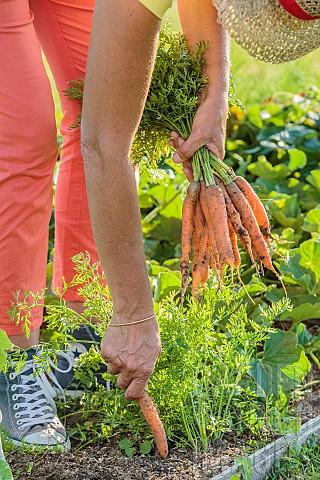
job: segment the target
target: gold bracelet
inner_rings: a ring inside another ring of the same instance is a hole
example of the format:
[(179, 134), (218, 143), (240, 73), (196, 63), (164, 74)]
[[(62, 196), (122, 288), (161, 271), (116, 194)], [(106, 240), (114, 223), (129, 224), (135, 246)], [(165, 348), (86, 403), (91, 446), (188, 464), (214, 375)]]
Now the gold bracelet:
[(109, 323), (109, 325), (107, 326), (116, 327), (127, 326), (141, 323), (145, 322), (155, 317), (156, 316), (155, 312), (153, 315), (148, 317), (141, 320), (136, 321), (127, 323), (115, 324)]

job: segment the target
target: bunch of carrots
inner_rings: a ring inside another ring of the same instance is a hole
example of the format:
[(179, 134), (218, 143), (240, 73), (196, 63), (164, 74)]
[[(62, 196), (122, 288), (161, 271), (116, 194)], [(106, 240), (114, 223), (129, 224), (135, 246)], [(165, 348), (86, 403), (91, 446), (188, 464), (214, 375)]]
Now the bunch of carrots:
[(264, 267), (270, 270), (279, 278), (278, 274), (273, 265), (268, 249), (272, 238), (267, 214), (262, 203), (248, 182), (243, 178), (234, 174), (233, 170), (221, 161), (210, 151), (204, 147), (195, 154), (193, 159), (194, 179), (190, 184), (183, 206), (182, 217), (182, 255), (181, 262), (182, 284), (182, 306), (189, 281), (190, 260), (192, 257), (192, 294), (200, 300), (199, 285), (205, 286), (209, 276), (210, 269), (215, 270), (221, 286), (226, 265), (236, 270), (241, 281), (239, 270), (241, 259), (238, 247), (238, 241), (243, 245), (253, 263), (257, 266), (258, 271), (263, 272)]

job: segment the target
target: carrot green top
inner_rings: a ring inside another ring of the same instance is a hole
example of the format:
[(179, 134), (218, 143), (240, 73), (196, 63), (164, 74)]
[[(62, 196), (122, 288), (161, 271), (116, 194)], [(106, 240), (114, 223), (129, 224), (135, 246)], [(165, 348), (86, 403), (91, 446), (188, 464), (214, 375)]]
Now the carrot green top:
[(172, 6), (172, 0), (138, 0), (144, 5), (159, 18), (162, 19), (167, 10)]

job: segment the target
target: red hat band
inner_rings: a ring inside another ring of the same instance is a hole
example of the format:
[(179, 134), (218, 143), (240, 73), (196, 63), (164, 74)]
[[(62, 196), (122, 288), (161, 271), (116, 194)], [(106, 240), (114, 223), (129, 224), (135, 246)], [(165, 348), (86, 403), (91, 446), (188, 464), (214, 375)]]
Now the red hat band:
[(304, 11), (297, 2), (296, 0), (279, 0), (279, 2), (286, 11), (293, 16), (299, 19), (304, 20), (313, 20), (320, 19), (320, 16), (313, 16)]

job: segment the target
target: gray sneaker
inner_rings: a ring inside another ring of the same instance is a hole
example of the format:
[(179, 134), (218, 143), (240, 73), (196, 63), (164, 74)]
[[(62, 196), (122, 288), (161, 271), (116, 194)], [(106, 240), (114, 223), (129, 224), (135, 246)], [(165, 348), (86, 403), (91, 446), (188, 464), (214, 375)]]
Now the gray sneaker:
[(33, 348), (26, 350), (27, 354), (27, 360), (25, 364), (17, 374), (14, 369), (15, 363), (9, 368), (7, 373), (0, 372), (0, 407), (3, 415), (2, 428), (11, 440), (15, 446), (27, 445), (55, 447), (60, 450), (65, 451), (70, 450), (70, 442), (65, 429), (57, 416), (57, 412), (54, 400), (56, 393), (53, 387), (60, 388), (55, 376), (51, 370), (43, 369), (39, 372), (34, 359), (37, 355), (37, 351)]
[[(86, 325), (82, 325), (71, 333), (75, 340), (76, 341), (70, 343), (70, 347), (65, 350), (65, 355), (60, 356), (58, 360), (58, 369), (55, 374), (60, 386), (61, 386), (64, 391), (65, 396), (76, 398), (83, 395), (86, 390), (95, 390), (99, 384), (110, 390), (110, 382), (104, 379), (103, 375), (107, 370), (107, 365), (100, 363), (91, 374), (91, 379), (87, 371), (87, 380), (86, 384), (75, 378), (74, 373), (74, 368), (76, 365), (80, 356), (88, 351), (91, 346), (96, 346), (100, 348), (101, 338), (91, 326)], [(70, 371), (69, 365), (73, 366)], [(59, 396), (61, 395), (57, 392)]]

